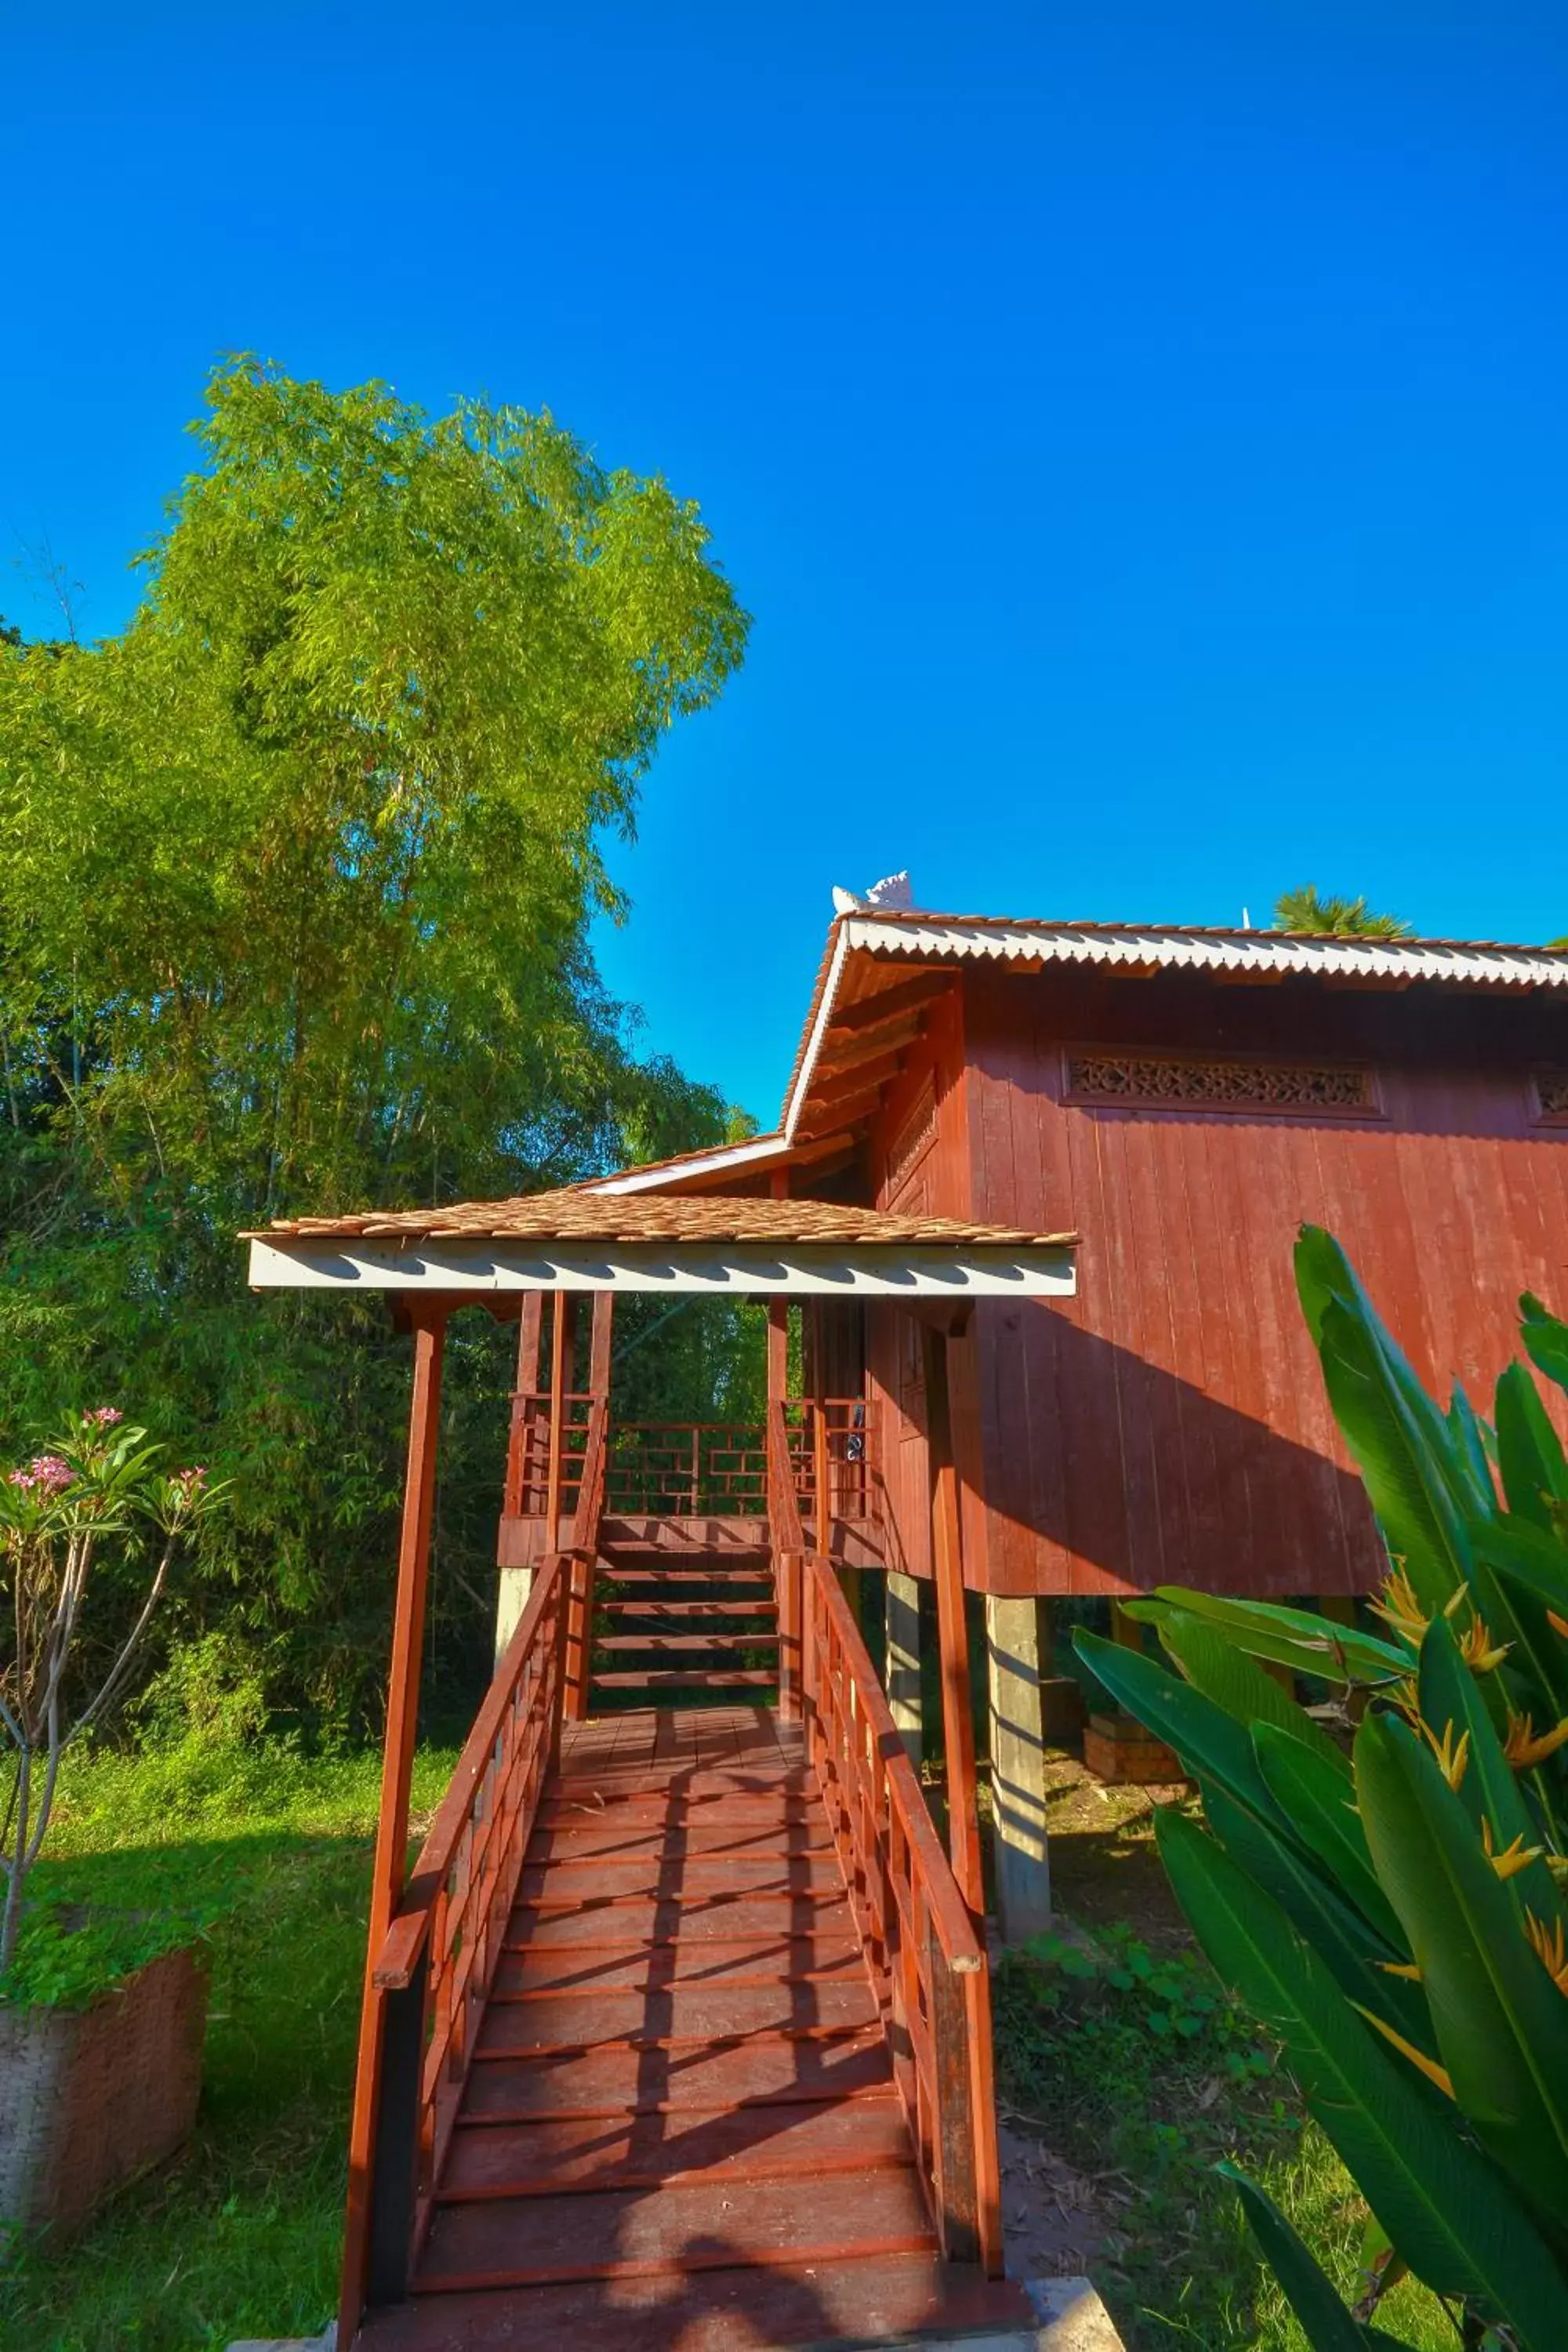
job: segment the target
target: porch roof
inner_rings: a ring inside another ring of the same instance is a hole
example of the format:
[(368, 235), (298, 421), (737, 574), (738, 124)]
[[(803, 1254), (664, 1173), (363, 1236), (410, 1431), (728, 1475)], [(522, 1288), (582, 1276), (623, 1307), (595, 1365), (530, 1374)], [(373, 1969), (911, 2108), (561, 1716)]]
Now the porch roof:
[(660, 1193), (607, 1194), (574, 1188), (486, 1202), (283, 1221), (249, 1234), (251, 1286), (468, 1293), (614, 1289), (721, 1294), (929, 1297), (1064, 1296), (1073, 1292), (1075, 1237), (940, 1218), (900, 1215), (820, 1201)]

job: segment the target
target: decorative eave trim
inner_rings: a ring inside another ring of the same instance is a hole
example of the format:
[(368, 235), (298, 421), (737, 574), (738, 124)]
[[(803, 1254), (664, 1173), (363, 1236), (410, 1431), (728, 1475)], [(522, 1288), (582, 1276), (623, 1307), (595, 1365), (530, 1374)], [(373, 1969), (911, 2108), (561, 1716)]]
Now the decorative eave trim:
[(1071, 1242), (1016, 1247), (981, 1244), (897, 1244), (686, 1243), (667, 1241), (573, 1244), (451, 1238), (405, 1243), (290, 1236), (251, 1240), (248, 1277), (252, 1289), (300, 1288), (384, 1293), (498, 1293), (617, 1290), (674, 1295), (890, 1297), (907, 1300), (992, 1297), (1067, 1297), (1076, 1290), (1075, 1254)]

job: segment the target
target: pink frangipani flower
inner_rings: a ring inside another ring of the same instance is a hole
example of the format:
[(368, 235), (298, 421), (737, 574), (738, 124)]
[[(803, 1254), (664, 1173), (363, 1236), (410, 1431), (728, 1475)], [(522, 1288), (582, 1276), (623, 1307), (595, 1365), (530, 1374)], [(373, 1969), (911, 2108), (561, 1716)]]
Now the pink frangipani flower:
[(58, 1455), (46, 1454), (36, 1457), (30, 1464), (16, 1469), (9, 1474), (9, 1483), (29, 1495), (43, 1497), (58, 1494), (74, 1482), (75, 1473), (70, 1465)]
[(124, 1416), (121, 1409), (110, 1406), (104, 1406), (84, 1413), (83, 1420), (89, 1425), (105, 1429), (120, 1423)]

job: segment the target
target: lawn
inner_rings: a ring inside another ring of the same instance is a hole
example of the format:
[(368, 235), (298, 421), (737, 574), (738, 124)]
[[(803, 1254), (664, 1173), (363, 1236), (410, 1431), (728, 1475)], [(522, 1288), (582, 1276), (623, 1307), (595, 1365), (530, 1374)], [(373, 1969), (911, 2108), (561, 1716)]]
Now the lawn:
[[(212, 2001), (200, 2121), (193, 2143), (173, 2165), (129, 2188), (58, 2261), (26, 2251), (0, 2277), (0, 2344), (21, 2352), (202, 2352), (244, 2336), (319, 2332), (334, 2306), (343, 2191), (348, 2091), (352, 2075), (380, 1759), (368, 1754), (308, 1763), (282, 1745), (263, 1745), (238, 1751), (221, 1748), (198, 1764), (187, 1753), (135, 1763), (106, 1759), (73, 1774), (52, 1840), (48, 1874), (74, 1895), (223, 1906), (212, 1932)], [(453, 1754), (425, 1752), (416, 1764), (415, 1809), (430, 1809), (451, 1774)]]
[[(72, 1894), (222, 1906), (213, 1931), (213, 1998), (201, 2117), (194, 2142), (173, 2165), (133, 2186), (58, 2261), (26, 2251), (0, 2279), (0, 2340), (10, 2352), (201, 2352), (242, 2336), (317, 2332), (334, 2305), (346, 2126), (379, 1762), (368, 1754), (311, 1761), (267, 1743), (80, 1766), (68, 1782), (48, 1869)], [(1005, 1958), (996, 1981), (999, 2088), (1004, 2112), (1008, 2209), (1033, 2199), (1016, 2240), (1057, 2269), (1089, 2269), (1133, 2352), (1300, 2352), (1304, 2342), (1260, 2269), (1213, 2163), (1232, 2155), (1262, 2179), (1352, 2290), (1363, 2214), (1351, 2184), (1250, 2024), (1225, 1998), (1186, 1939), (1154, 1854), (1144, 1794), (1098, 1790), (1064, 1757), (1052, 1800), (1052, 1856), (1063, 1932), (1037, 1952)], [(1451, 2352), (1457, 2337), (1433, 2299), (1406, 2284), (1387, 2300), (1384, 2323), (1420, 2352)], [(451, 1752), (424, 1752), (417, 1760), (416, 1813), (431, 1808), (452, 1771)]]

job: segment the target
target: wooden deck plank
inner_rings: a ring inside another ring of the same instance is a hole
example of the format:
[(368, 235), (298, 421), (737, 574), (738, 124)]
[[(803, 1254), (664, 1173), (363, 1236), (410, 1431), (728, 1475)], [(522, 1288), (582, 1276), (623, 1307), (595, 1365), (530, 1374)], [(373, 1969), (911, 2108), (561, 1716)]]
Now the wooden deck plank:
[(375, 2315), (362, 2333), (366, 2352), (534, 2352), (535, 2346), (569, 2346), (576, 2352), (760, 2352), (760, 2348), (902, 2340), (918, 2332), (1027, 2326), (1028, 2312), (1020, 2289), (956, 2272), (931, 2253), (866, 2258), (825, 2268), (804, 2260), (758, 2272), (728, 2270), (535, 2288), (525, 2298), (476, 2293), (422, 2298)]
[(651, 2111), (668, 2106), (727, 2107), (742, 2101), (776, 2100), (786, 2096), (820, 2101), (887, 2085), (892, 2077), (886, 2044), (879, 2032), (862, 2031), (826, 2042), (777, 2038), (638, 2050), (614, 2043), (596, 2049), (524, 2056), (479, 2052), (465, 2095), (465, 2113), (478, 2116)]
[(785, 1982), (719, 1986), (704, 1983), (659, 1991), (640, 1988), (616, 1992), (598, 1990), (590, 2004), (581, 1996), (532, 1994), (517, 2000), (499, 1990), (491, 1998), (481, 2046), (487, 2050), (568, 2048), (633, 2040), (687, 2042), (713, 2042), (740, 2035), (823, 2026), (874, 2025), (878, 2018), (871, 1988), (862, 1980)]
[(783, 2179), (801, 2172), (906, 2167), (911, 2161), (908, 2133), (894, 2093), (828, 2105), (796, 2104), (672, 2116), (668, 2113), (599, 2120), (545, 2117), (525, 2125), (462, 2124), (455, 2137), (441, 2191), (444, 2201), (494, 2195), (656, 2187), (669, 2179), (689, 2176)]
[(689, 1942), (712, 1937), (764, 1937), (798, 1932), (854, 1933), (852, 1914), (844, 1895), (826, 1890), (790, 1895), (710, 1893), (664, 1901), (642, 1895), (539, 1903), (517, 1907), (508, 1927), (508, 1944), (532, 1948), (604, 1940), (643, 1941), (663, 1937)]
[(856, 2253), (916, 2252), (933, 2248), (934, 2235), (912, 2168), (869, 2170), (848, 2200), (837, 2178), (797, 2180), (783, 2197), (775, 2182), (701, 2179), (670, 2182), (657, 2194), (624, 2190), (474, 2201), (438, 2208), (416, 2276), (416, 2292), (435, 2293), (462, 2284), (519, 2284), (746, 2266), (808, 2256), (828, 2262), (854, 2259)]

